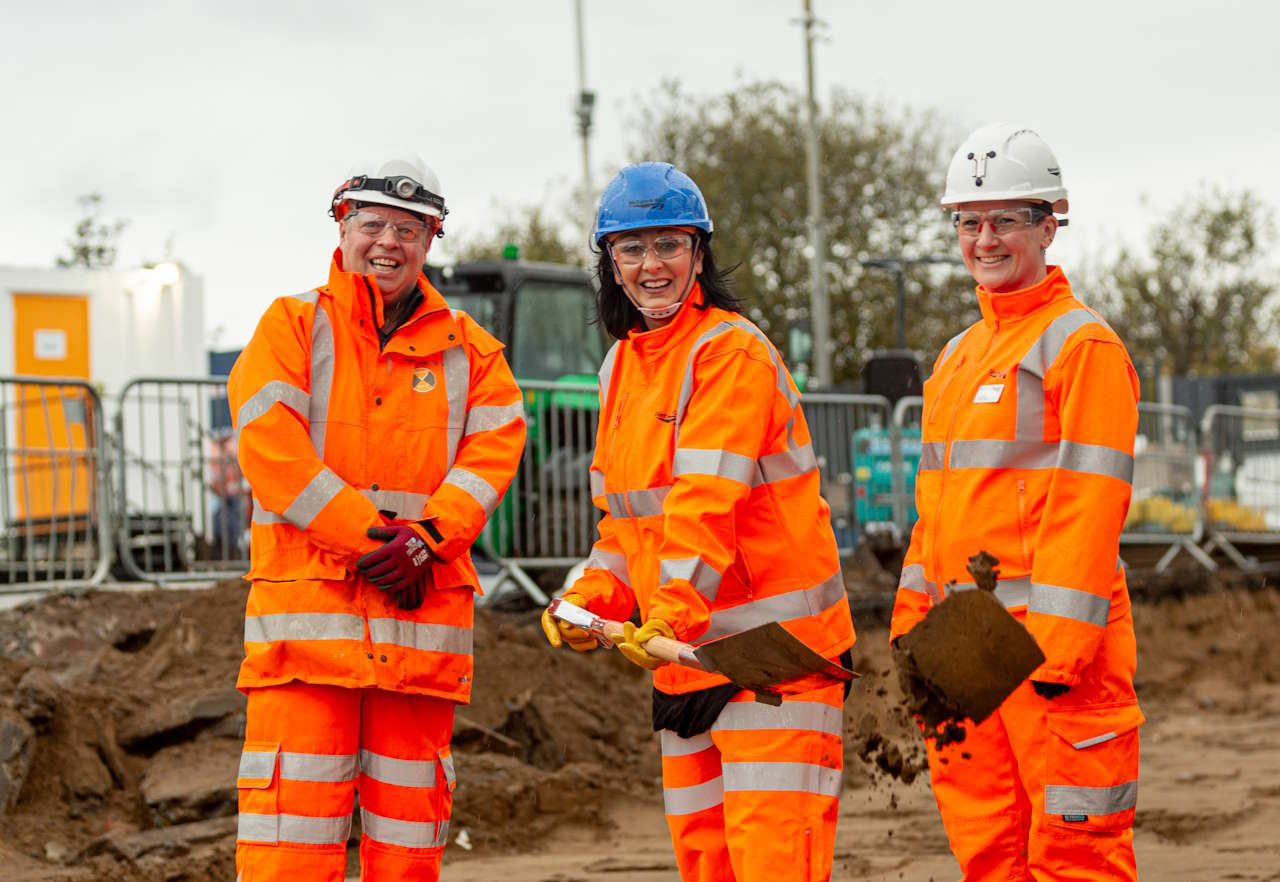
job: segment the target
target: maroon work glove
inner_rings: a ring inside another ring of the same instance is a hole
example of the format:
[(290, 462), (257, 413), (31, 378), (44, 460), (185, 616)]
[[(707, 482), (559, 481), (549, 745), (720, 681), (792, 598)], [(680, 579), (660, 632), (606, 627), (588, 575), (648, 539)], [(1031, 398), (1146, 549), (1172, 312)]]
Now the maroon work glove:
[(370, 538), (384, 541), (384, 545), (357, 560), (357, 567), (368, 580), (383, 590), (397, 594), (399, 605), (407, 610), (421, 605), (432, 556), (426, 544), (413, 529), (406, 525), (396, 525), (369, 528), (366, 535)]
[(1066, 684), (1051, 683), (1031, 680), (1034, 691), (1040, 696), (1046, 699), (1051, 700), (1065, 693), (1071, 688)]

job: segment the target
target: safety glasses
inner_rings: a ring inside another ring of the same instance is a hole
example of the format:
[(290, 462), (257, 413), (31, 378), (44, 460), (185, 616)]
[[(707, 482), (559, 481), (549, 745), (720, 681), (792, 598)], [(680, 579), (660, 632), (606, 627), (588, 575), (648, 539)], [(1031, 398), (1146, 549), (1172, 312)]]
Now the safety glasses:
[(391, 226), (397, 239), (404, 243), (419, 243), (428, 235), (429, 227), (425, 224), (406, 221), (391, 222), (377, 214), (357, 212), (349, 216), (346, 222), (359, 234), (375, 239), (381, 237), (387, 227)]
[(633, 266), (643, 263), (650, 250), (659, 260), (668, 261), (679, 257), (691, 249), (694, 237), (687, 235), (670, 234), (658, 237), (649, 245), (638, 239), (626, 239), (610, 245), (610, 253), (619, 265)]
[(997, 237), (1036, 225), (1049, 215), (1046, 211), (1029, 206), (1000, 209), (986, 212), (958, 211), (952, 214), (952, 223), (961, 238), (978, 238), (984, 224), (989, 224)]

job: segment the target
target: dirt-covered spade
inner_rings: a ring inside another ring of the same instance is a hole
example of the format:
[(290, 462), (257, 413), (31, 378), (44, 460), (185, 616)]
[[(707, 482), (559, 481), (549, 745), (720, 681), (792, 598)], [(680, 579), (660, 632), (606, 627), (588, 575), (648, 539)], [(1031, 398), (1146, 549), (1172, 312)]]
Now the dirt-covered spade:
[(968, 569), (979, 590), (955, 590), (954, 582), (942, 603), (935, 605), (920, 624), (897, 640), (895, 656), (909, 709), (926, 723), (926, 737), (938, 737), (938, 745), (963, 740), (965, 731), (957, 724), (966, 719), (979, 723), (990, 715), (1046, 658), (1028, 630), (1011, 615), (994, 595), (998, 576), (997, 559), (983, 550), (969, 559)]

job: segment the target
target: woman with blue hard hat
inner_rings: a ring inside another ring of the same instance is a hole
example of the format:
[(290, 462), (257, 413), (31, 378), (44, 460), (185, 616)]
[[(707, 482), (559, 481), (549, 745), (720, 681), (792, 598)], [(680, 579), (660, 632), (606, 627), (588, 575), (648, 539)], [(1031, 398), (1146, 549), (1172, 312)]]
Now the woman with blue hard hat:
[[(566, 592), (565, 599), (602, 617), (626, 621), (638, 604), (642, 625), (629, 624), (618, 647), (629, 660), (654, 672), (653, 721), (661, 735), (665, 809), (682, 880), (821, 880), (830, 878), (842, 768), (843, 684), (816, 674), (796, 684), (777, 707), (764, 705), (719, 675), (663, 663), (644, 649), (655, 635), (696, 643), (775, 621), (825, 658), (847, 661), (854, 634), (828, 508), (819, 494), (819, 473), (796, 385), (769, 339), (745, 316), (711, 253), (712, 223), (702, 193), (689, 177), (668, 163), (646, 162), (625, 168), (610, 182), (600, 201), (596, 229), (599, 318), (616, 341), (600, 370), (600, 419), (590, 476), (594, 503), (605, 513), (583, 576)], [(550, 644), (588, 652), (598, 645), (590, 633), (544, 615), (543, 626)]]

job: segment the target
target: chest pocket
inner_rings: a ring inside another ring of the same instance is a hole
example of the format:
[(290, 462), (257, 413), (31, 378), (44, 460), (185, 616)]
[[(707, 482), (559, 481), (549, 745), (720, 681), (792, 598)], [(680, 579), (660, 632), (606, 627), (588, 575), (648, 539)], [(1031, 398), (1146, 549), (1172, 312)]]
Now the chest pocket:
[[(397, 397), (402, 403), (401, 424), (409, 431), (441, 430), (450, 425), (449, 417), (448, 392), (443, 360), (439, 354), (429, 358), (418, 360), (403, 360), (392, 381), (403, 388), (397, 390)], [(465, 414), (459, 414), (459, 420), (465, 419)]]

